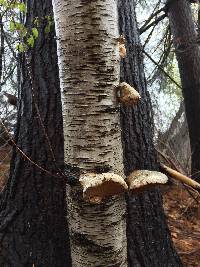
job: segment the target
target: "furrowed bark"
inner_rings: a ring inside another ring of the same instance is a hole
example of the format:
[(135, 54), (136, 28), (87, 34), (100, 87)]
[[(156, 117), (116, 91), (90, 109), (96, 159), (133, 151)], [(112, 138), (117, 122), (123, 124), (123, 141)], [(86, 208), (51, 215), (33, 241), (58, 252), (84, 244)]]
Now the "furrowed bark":
[(182, 86), (182, 90), (184, 98), (186, 116), (188, 124), (189, 134), (190, 138), (191, 154), (191, 171), (194, 179), (200, 181), (200, 177), (199, 173), (200, 169), (200, 128), (197, 126), (200, 125), (200, 57), (200, 50), (199, 45), (197, 41), (197, 32), (195, 29), (195, 24), (193, 20), (192, 11), (190, 6), (190, 2), (186, 0), (178, 0), (174, 1), (167, 1), (168, 5), (168, 15), (175, 48), (175, 51), (178, 63)]
[[(118, 107), (115, 88), (119, 83), (120, 70), (119, 65), (118, 26), (117, 5), (115, 0), (107, 0), (85, 1), (81, 0), (73, 1), (54, 0), (54, 12), (58, 42), (58, 52), (63, 105), (65, 149), (65, 164), (78, 167), (80, 172), (94, 172), (97, 166), (110, 169), (116, 174), (123, 175), (123, 166), (121, 140), (121, 134)], [(92, 205), (82, 200), (82, 190), (76, 186), (70, 188), (68, 198), (72, 258), (73, 266), (126, 266), (126, 245), (125, 222), (125, 205), (123, 196), (112, 198), (99, 205)]]
[[(159, 165), (157, 161), (156, 153), (153, 142), (153, 123), (151, 102), (149, 93), (147, 90), (144, 72), (142, 49), (139, 37), (136, 20), (135, 7), (136, 1), (132, 0), (118, 0), (119, 23), (120, 33), (124, 35), (126, 42), (126, 46), (127, 56), (121, 62), (121, 82), (126, 82), (138, 90), (142, 98), (137, 105), (132, 108), (121, 107), (121, 124), (122, 122), (125, 173), (128, 175), (135, 170), (159, 170)], [(171, 267), (169, 266), (178, 267), (183, 266), (173, 246), (162, 205), (162, 196), (158, 189), (153, 189), (136, 196), (132, 195), (127, 195), (127, 228), (128, 250), (128, 263), (130, 267)]]
[[(20, 154), (15, 146), (11, 162), (11, 171), (8, 183), (3, 193), (0, 194), (0, 267), (56, 267), (71, 266), (66, 219), (65, 200), (65, 180), (46, 174), (33, 165)], [(34, 47), (29, 53), (31, 60), (31, 67), (33, 74), (35, 99), (33, 99), (32, 91), (29, 74), (27, 72), (27, 61), (23, 61), (20, 74), (23, 78), (19, 93), (19, 106), (15, 140), (16, 144), (34, 161), (50, 172), (55, 175), (58, 171), (52, 158), (50, 149), (34, 105), (37, 104), (39, 109), (41, 118), (46, 129), (46, 132), (52, 145), (57, 164), (62, 169), (64, 161), (61, 101), (58, 73), (55, 34), (53, 26), (49, 34), (45, 34), (45, 29), (47, 22), (44, 16), (52, 16), (53, 10), (51, 0), (44, 0), (40, 1), (28, 0), (27, 7), (27, 19), (26, 26), (32, 29), (33, 25), (33, 21), (37, 16), (40, 22), (39, 35)]]

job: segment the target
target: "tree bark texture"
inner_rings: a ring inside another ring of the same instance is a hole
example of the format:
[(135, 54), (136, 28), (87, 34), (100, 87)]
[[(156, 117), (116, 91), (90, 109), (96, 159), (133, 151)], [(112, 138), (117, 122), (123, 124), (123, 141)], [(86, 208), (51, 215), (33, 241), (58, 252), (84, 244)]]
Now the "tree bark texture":
[[(63, 180), (47, 174), (34, 166), (21, 155), (14, 147), (11, 165), (11, 171), (7, 187), (1, 196), (0, 209), (0, 266), (5, 267), (57, 267), (70, 266), (70, 259), (65, 210), (65, 184)], [(51, 143), (54, 154), (58, 165), (62, 168), (64, 160), (61, 103), (57, 62), (56, 42), (54, 40), (55, 36), (53, 26), (49, 34), (45, 34), (45, 27), (49, 24), (44, 16), (53, 16), (52, 11), (53, 11), (52, 4), (50, 0), (37, 1), (29, 0), (27, 8), (27, 18), (26, 25), (30, 30), (33, 26), (33, 21), (37, 16), (39, 20), (39, 36), (34, 47), (29, 53), (31, 56), (31, 67), (34, 79), (33, 83), (34, 87), (34, 92), (32, 92), (30, 80), (27, 70), (27, 62), (24, 60), (21, 71), (22, 79), (21, 89), (19, 93), (20, 103), (18, 109), (18, 116), (15, 137), (15, 141), (20, 149), (24, 151), (32, 160), (53, 174), (57, 174), (58, 170), (52, 157), (48, 142), (36, 111), (35, 104), (37, 104), (47, 134)]]
[[(78, 0), (74, 1), (54, 0), (54, 12), (58, 45), (58, 53), (60, 72), (60, 78), (62, 91), (65, 147), (65, 163), (72, 166), (77, 166), (81, 172), (94, 172), (96, 167), (109, 167), (116, 174), (123, 175), (123, 156), (121, 142), (121, 134), (119, 112), (115, 87), (119, 84), (120, 70), (120, 60), (118, 42), (119, 35), (118, 28), (117, 1), (113, 0)], [(73, 267), (88, 266), (126, 266), (126, 236), (125, 213), (125, 202), (123, 197), (112, 198), (99, 205), (88, 204), (82, 200), (81, 190), (77, 187), (71, 187), (68, 195), (69, 217), (69, 224), (71, 241), (72, 263)]]
[[(141, 96), (141, 100), (139, 104), (133, 108), (121, 107), (121, 118), (124, 154), (125, 172), (127, 176), (131, 171), (138, 169), (158, 170), (159, 167), (153, 142), (153, 127), (152, 110), (150, 96), (147, 90), (144, 72), (142, 49), (140, 42), (136, 20), (135, 7), (135, 0), (118, 0), (119, 23), (120, 33), (124, 35), (126, 40), (126, 46), (127, 54), (126, 58), (122, 59), (121, 66), (121, 81), (124, 81), (135, 87), (139, 92)], [(181, 262), (174, 249), (170, 235), (162, 205), (162, 197), (159, 189), (155, 189), (136, 196), (132, 195), (127, 195), (127, 228), (128, 250), (128, 262), (130, 267), (169, 267), (182, 266)]]
[(190, 139), (191, 151), (191, 171), (194, 178), (200, 181), (200, 173), (199, 175), (200, 167), (200, 128), (198, 127), (200, 124), (200, 50), (199, 46), (197, 42), (197, 31), (195, 30), (195, 26), (189, 1), (185, 0), (177, 0), (175, 1), (170, 1), (168, 7), (168, 15), (175, 48), (176, 55), (178, 63), (182, 86), (182, 90), (184, 98), (186, 115), (188, 126)]

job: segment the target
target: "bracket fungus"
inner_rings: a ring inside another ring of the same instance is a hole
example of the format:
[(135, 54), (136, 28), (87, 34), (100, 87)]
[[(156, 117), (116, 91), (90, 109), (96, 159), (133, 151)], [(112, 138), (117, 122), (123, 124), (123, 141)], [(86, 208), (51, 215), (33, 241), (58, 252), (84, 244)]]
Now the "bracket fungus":
[(168, 177), (164, 174), (160, 172), (155, 171), (143, 170), (135, 170), (137, 171), (133, 171), (127, 178), (127, 183), (129, 187), (130, 192), (133, 193), (137, 193), (142, 192), (147, 189), (154, 187), (156, 185), (162, 185), (167, 183), (168, 179)]
[(122, 34), (119, 38), (119, 51), (120, 57), (125, 58), (126, 56), (126, 51), (125, 42), (125, 38)]
[(124, 193), (128, 188), (127, 184), (126, 183), (122, 177), (116, 174), (112, 173), (103, 173), (99, 174), (95, 173), (87, 173), (81, 175), (79, 180), (82, 186), (83, 190), (83, 198), (87, 201), (94, 204), (98, 204), (102, 202), (102, 200), (108, 197), (113, 196), (120, 195)]
[(130, 107), (136, 104), (141, 99), (140, 95), (135, 89), (125, 82), (123, 82), (118, 85), (120, 86), (117, 86), (117, 89), (119, 93), (119, 101), (124, 105)]

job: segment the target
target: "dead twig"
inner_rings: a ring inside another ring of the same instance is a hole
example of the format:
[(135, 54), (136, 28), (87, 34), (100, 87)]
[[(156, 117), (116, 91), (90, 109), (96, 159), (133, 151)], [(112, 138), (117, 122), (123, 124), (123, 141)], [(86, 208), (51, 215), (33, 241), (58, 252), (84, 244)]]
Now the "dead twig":
[(172, 177), (174, 179), (184, 183), (185, 184), (195, 189), (200, 192), (200, 184), (197, 182), (175, 170), (174, 170), (167, 166), (163, 164), (160, 165), (160, 166), (164, 173), (166, 173)]

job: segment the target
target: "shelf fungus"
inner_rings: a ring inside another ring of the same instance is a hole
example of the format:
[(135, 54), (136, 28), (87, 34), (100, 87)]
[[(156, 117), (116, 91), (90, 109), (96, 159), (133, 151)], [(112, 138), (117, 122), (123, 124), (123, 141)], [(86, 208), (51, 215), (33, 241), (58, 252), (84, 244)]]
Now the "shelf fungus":
[(126, 51), (125, 42), (125, 38), (122, 34), (119, 38), (119, 51), (120, 57), (125, 58), (126, 56)]
[(120, 86), (117, 86), (117, 92), (119, 101), (124, 105), (130, 107), (136, 104), (141, 99), (140, 95), (135, 89), (125, 82), (123, 82), (118, 85)]
[(168, 180), (168, 177), (164, 174), (156, 171), (142, 170), (135, 170), (137, 171), (133, 171), (127, 178), (127, 183), (129, 187), (129, 191), (132, 193), (138, 193), (142, 192), (147, 189), (154, 187), (154, 186), (166, 184)]
[(103, 201), (102, 200), (108, 197), (119, 195), (123, 194), (128, 188), (127, 184), (126, 183), (122, 177), (116, 174), (112, 173), (103, 173), (99, 174), (93, 173), (87, 173), (81, 175), (79, 180), (82, 186), (83, 190), (83, 198), (87, 201), (94, 204), (99, 204)]

